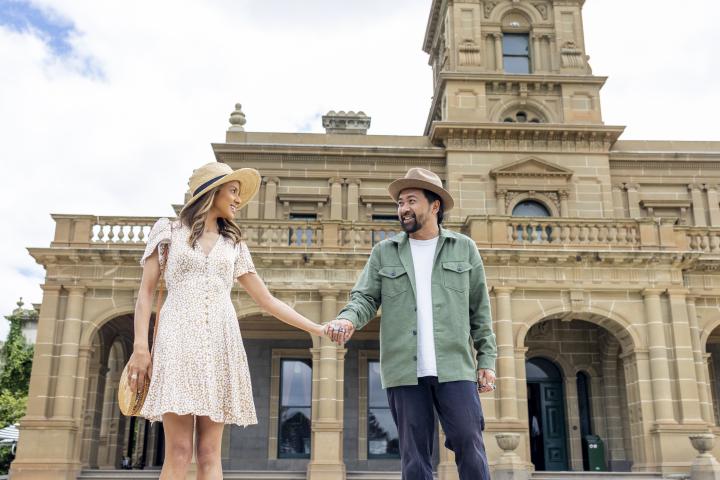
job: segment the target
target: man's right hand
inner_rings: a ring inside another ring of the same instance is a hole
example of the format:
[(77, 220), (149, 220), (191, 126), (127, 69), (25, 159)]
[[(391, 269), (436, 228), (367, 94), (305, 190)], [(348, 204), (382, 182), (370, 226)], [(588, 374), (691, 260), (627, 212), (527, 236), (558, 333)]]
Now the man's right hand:
[(354, 333), (355, 329), (352, 323), (345, 319), (336, 319), (326, 324), (326, 334), (331, 340), (339, 345), (342, 345), (348, 341)]

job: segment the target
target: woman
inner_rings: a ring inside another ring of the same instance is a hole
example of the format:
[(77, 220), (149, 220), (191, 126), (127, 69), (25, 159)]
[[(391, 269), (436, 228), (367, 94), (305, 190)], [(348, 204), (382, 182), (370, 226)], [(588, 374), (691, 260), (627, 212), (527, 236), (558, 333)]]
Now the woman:
[[(210, 163), (194, 171), (189, 183), (192, 196), (180, 212), (180, 220), (175, 222), (162, 218), (152, 227), (141, 263), (143, 273), (135, 311), (135, 336), (133, 353), (129, 361), (129, 387), (140, 390), (146, 378), (151, 378), (148, 395), (140, 415), (152, 421), (162, 420), (165, 434), (165, 459), (161, 475), (162, 480), (183, 479), (192, 457), (194, 424), (197, 431), (196, 455), (199, 479), (222, 479), (220, 448), (224, 424), (229, 423), (245, 426), (257, 423), (248, 366), (235, 310), (229, 294), (236, 279), (261, 308), (284, 322), (318, 336), (325, 335), (323, 327), (304, 317), (271, 295), (261, 278), (257, 275), (247, 246), (241, 240), (241, 232), (234, 220), (236, 213), (257, 193), (260, 183), (259, 172), (247, 168), (234, 171), (226, 164)], [(164, 268), (168, 294), (161, 311), (152, 364), (147, 340), (152, 299), (161, 272)]]

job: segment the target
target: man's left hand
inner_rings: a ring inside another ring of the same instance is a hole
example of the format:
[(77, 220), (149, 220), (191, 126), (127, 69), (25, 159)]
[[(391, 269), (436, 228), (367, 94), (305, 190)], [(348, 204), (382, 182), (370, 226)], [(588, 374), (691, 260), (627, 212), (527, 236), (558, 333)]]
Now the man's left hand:
[(478, 392), (483, 393), (494, 391), (496, 387), (495, 385), (496, 377), (495, 371), (491, 369), (479, 369), (478, 372)]

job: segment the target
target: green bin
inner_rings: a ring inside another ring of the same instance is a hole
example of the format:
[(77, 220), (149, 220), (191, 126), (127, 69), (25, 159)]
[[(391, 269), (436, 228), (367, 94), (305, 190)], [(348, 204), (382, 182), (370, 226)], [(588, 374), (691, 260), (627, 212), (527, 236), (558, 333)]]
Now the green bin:
[(583, 438), (584, 463), (584, 469), (587, 471), (606, 471), (605, 458), (604, 443), (600, 437), (596, 435), (588, 435)]

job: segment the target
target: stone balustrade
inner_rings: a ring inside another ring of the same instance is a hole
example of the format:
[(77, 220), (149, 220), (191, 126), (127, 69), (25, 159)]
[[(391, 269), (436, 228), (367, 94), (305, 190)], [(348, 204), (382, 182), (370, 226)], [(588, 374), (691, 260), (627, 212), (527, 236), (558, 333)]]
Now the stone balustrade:
[[(449, 223), (446, 227), (470, 235), (481, 248), (592, 250), (613, 250), (624, 251), (643, 250), (688, 251), (706, 254), (720, 254), (720, 227), (693, 227), (678, 225), (664, 219), (597, 219), (488, 216), (469, 216), (464, 223)], [(389, 222), (355, 222), (335, 220), (316, 221), (251, 219), (239, 221), (245, 240), (254, 250), (313, 251), (368, 251), (378, 242), (400, 231), (399, 225)], [(133, 248), (143, 246), (156, 217), (135, 217), (72, 215), (52, 215), (57, 224), (52, 247)]]
[(720, 254), (720, 228), (716, 227), (686, 227), (677, 228), (682, 237), (688, 250), (695, 252), (715, 254)]

